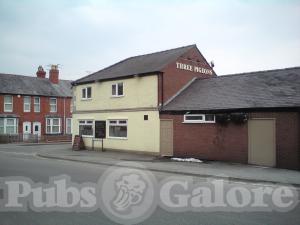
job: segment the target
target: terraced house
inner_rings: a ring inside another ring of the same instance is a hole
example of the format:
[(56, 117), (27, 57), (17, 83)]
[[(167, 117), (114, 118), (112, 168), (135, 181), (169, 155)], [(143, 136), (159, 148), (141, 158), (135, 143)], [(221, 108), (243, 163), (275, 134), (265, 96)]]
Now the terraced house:
[(169, 153), (163, 151), (160, 147), (160, 129), (161, 123), (159, 113), (160, 109), (165, 102), (179, 91), (183, 86), (187, 84), (195, 77), (212, 77), (216, 74), (195, 45), (188, 46), (155, 53), (137, 56), (126, 59), (95, 73), (89, 75), (73, 82), (74, 102), (75, 109), (73, 113), (73, 135), (82, 135), (85, 145), (90, 148), (94, 145), (98, 149), (102, 143), (93, 141), (97, 136), (104, 137), (104, 148), (111, 149), (144, 152), (164, 155)]
[(0, 142), (22, 141), (41, 140), (45, 140), (70, 139), (71, 131), (71, 102), (72, 96), (71, 81), (59, 79), (59, 71), (56, 65), (52, 65), (47, 79), (45, 70), (40, 66), (36, 73), (36, 77), (11, 74), (6, 74), (0, 73)]

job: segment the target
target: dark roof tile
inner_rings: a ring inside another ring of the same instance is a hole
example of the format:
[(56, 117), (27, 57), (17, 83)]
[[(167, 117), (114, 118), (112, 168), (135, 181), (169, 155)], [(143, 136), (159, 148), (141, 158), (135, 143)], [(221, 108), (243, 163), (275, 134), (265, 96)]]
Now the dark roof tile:
[(50, 82), (48, 78), (40, 78), (28, 76), (18, 75), (6, 74), (0, 73), (0, 93), (5, 94), (15, 94), (28, 95), (51, 96), (72, 97), (71, 81), (65, 80), (60, 80), (58, 84), (54, 84)]
[(211, 110), (238, 109), (261, 108), (269, 108), (300, 107), (300, 67), (296, 67), (292, 68), (280, 69), (276, 70), (262, 71), (231, 75), (227, 75), (206, 79), (196, 79), (190, 86), (185, 89), (175, 98), (163, 107), (163, 111), (181, 111), (196, 110), (200, 111)]
[(98, 80), (112, 79), (116, 78), (123, 77), (140, 74), (146, 74), (154, 72), (158, 72), (162, 70), (166, 65), (175, 60), (189, 50), (197, 45), (190, 45), (188, 46), (182, 47), (164, 51), (143, 55), (131, 57), (121, 61), (108, 67), (77, 80), (72, 83), (76, 84), (92, 82)]

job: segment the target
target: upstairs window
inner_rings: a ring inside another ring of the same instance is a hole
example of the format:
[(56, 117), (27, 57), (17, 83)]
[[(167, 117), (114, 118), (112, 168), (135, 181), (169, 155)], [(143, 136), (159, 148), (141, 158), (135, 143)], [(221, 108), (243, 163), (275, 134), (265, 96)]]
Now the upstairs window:
[(211, 114), (185, 114), (184, 117), (184, 123), (215, 123), (215, 115)]
[(40, 97), (34, 97), (34, 112), (40, 112)]
[(13, 110), (13, 97), (10, 95), (6, 95), (8, 96), (4, 96), (4, 112), (12, 112)]
[(121, 81), (120, 83), (112, 84), (112, 96), (115, 97), (119, 97), (124, 96), (123, 89), (123, 84)]
[(82, 91), (82, 99), (91, 99), (92, 97), (92, 88), (90, 87), (85, 87), (87, 88), (83, 88)]
[(31, 110), (31, 97), (29, 96), (24, 96), (24, 112), (30, 112)]
[(55, 98), (50, 98), (50, 112), (57, 112), (57, 99)]

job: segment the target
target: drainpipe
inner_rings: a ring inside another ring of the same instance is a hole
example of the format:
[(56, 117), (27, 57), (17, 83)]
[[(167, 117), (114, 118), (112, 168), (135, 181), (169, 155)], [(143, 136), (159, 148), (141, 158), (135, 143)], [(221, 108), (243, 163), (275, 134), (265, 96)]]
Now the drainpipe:
[(64, 123), (63, 129), (64, 127), (63, 131), (63, 134), (65, 134), (66, 126), (66, 118), (65, 105), (65, 99), (66, 99), (64, 96), (63, 100), (64, 98), (64, 120), (63, 125)]

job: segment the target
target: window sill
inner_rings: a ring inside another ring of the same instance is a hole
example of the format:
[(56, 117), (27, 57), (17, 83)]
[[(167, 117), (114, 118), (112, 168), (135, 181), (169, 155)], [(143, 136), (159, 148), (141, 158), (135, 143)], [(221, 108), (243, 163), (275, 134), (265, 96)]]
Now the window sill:
[(111, 139), (124, 140), (128, 140), (128, 138), (126, 137), (109, 137), (106, 139)]
[(123, 95), (120, 95), (116, 96), (111, 96), (111, 98), (121, 98), (125, 96)]
[(91, 98), (81, 98), (81, 101), (91, 101), (93, 99)]
[(200, 121), (202, 122), (198, 121), (185, 121), (181, 123), (186, 124), (212, 124), (216, 123), (213, 121), (209, 122), (211, 121)]
[(81, 137), (86, 138), (93, 138), (95, 136), (93, 135), (81, 135)]

